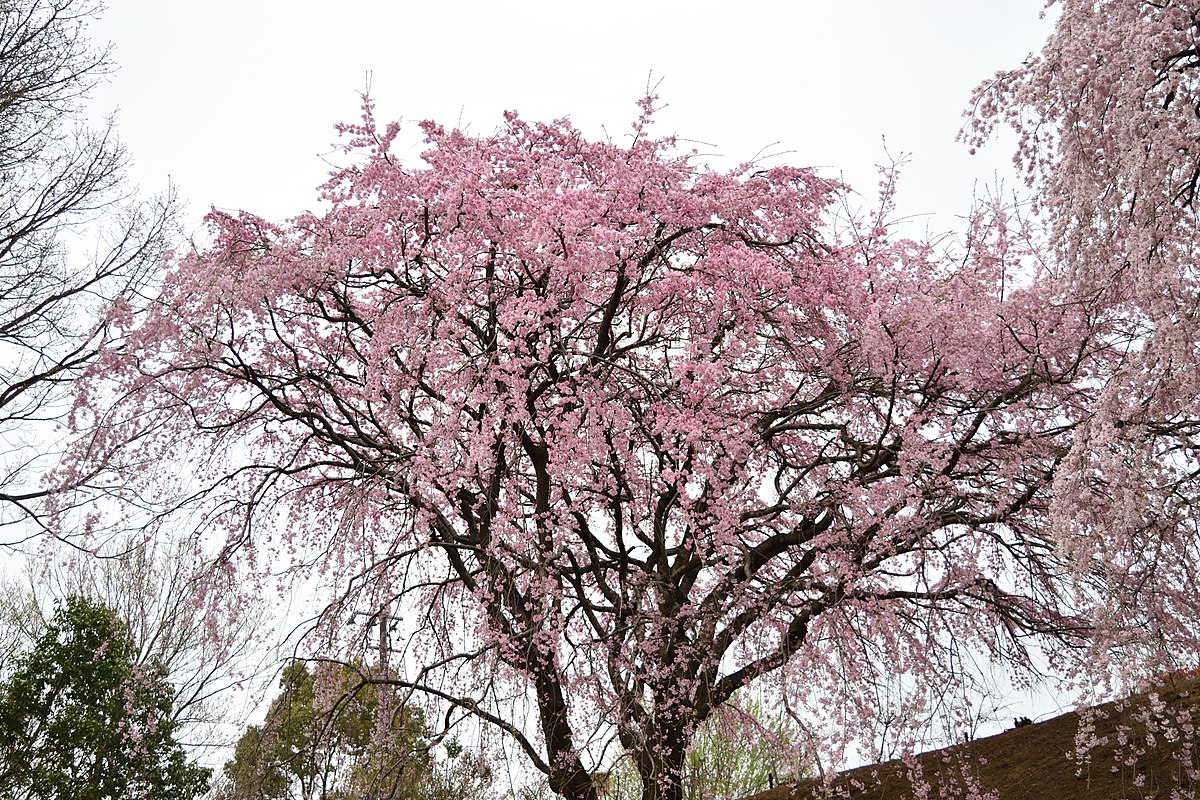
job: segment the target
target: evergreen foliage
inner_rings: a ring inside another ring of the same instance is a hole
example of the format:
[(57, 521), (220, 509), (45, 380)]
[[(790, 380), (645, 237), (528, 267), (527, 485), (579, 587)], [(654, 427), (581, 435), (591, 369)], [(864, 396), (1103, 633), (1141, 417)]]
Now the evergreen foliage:
[(188, 761), (184, 749), (176, 739), (171, 703), (172, 693), (161, 668), (138, 666), (127, 628), (110, 609), (76, 595), (61, 605), (35, 647), (18, 659), (12, 675), (0, 687), (0, 795), (15, 800), (189, 800), (202, 794), (208, 787), (209, 770)]

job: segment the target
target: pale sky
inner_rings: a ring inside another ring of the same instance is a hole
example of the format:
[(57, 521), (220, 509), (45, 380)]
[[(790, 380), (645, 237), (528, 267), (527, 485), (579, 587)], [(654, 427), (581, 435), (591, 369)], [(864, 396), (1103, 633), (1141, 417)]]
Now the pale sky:
[(171, 179), (189, 205), (188, 227), (210, 206), (249, 210), (277, 221), (316, 205), (315, 187), (326, 175), (336, 121), (355, 120), (368, 73), (381, 120), (406, 120), (401, 140), (415, 147), (421, 137), (414, 123), (426, 117), (484, 134), (495, 129), (506, 108), (538, 121), (568, 115), (588, 136), (624, 136), (651, 75), (667, 108), (658, 117), (657, 132), (695, 141), (711, 163), (728, 166), (752, 158), (764, 148), (787, 153), (779, 161), (842, 175), (861, 193), (874, 196), (877, 164), (891, 154), (910, 154), (899, 197), (902, 214), (921, 214), (920, 229), (960, 229), (974, 191), (1011, 172), (1011, 139), (972, 155), (955, 138), (973, 86), (1002, 68), (1015, 66), (1040, 45), (1050, 26), (1038, 17), (1044, 0), (800, 0), (791, 3), (744, 0), (740, 3), (692, 2), (409, 2), (402, 0), (344, 0), (336, 4), (304, 0), (108, 0), (108, 11), (92, 31), (93, 39), (113, 42), (120, 70), (93, 97), (97, 112), (118, 110), (118, 129), (134, 160), (132, 175), (145, 192), (160, 191)]

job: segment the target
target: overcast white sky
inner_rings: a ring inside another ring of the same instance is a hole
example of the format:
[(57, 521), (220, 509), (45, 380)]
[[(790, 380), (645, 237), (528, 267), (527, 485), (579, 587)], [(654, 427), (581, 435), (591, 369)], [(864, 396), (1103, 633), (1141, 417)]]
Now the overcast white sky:
[[(108, 0), (109, 9), (91, 33), (97, 41), (112, 41), (120, 70), (94, 95), (96, 111), (118, 110), (118, 128), (134, 160), (133, 176), (145, 191), (159, 191), (171, 180), (189, 204), (189, 228), (210, 205), (282, 219), (315, 205), (315, 188), (330, 168), (321, 158), (335, 141), (333, 122), (355, 119), (368, 72), (381, 119), (436, 120), (484, 133), (495, 129), (503, 110), (515, 109), (531, 120), (568, 116), (589, 136), (624, 135), (651, 74), (667, 107), (658, 117), (658, 132), (702, 142), (713, 163), (727, 165), (752, 158), (764, 147), (787, 152), (786, 163), (827, 168), (865, 194), (874, 194), (875, 165), (889, 152), (912, 155), (902, 183), (901, 212), (934, 215), (931, 231), (958, 228), (975, 189), (1010, 171), (1011, 143), (1001, 142), (972, 157), (955, 139), (972, 87), (1001, 68), (1015, 66), (1040, 44), (1050, 26), (1038, 17), (1044, 0), (848, 0), (641, 2), (613, 0), (603, 3), (344, 0), (338, 4), (311, 0)], [(410, 123), (401, 141), (417, 144), (420, 132)]]

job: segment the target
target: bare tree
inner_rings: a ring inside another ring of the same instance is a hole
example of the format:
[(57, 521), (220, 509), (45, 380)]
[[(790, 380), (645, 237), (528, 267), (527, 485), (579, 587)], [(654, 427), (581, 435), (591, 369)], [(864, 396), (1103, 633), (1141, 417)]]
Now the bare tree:
[(170, 199), (149, 203), (134, 201), (124, 178), (125, 157), (109, 119), (98, 128), (87, 126), (83, 108), (89, 92), (112, 67), (107, 48), (93, 46), (84, 35), (99, 6), (89, 0), (0, 0), (0, 542), (11, 545), (45, 526), (38, 506), (49, 490), (40, 479), (54, 454), (47, 441), (54, 424), (69, 412), (64, 390), (94, 359), (115, 301), (132, 301), (152, 275), (164, 246), (172, 216)]

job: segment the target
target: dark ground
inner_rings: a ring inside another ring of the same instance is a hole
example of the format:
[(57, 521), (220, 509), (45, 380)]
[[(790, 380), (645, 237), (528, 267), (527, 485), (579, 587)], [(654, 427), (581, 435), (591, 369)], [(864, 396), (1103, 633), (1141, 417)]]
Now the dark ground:
[[(957, 746), (919, 755), (915, 760), (933, 788), (926, 795), (914, 790), (908, 767), (898, 760), (852, 770), (839, 777), (829, 789), (808, 781), (753, 795), (745, 800), (803, 800), (828, 797), (855, 800), (915, 800), (941, 798), (972, 798), (972, 782), (1001, 800), (1140, 800), (1200, 797), (1200, 771), (1189, 774), (1185, 766), (1200, 770), (1200, 679), (1194, 676), (1168, 678), (1155, 690), (1164, 705), (1155, 711), (1147, 693), (1096, 707), (1095, 734), (1108, 740), (1090, 752), (1090, 761), (1080, 765), (1073, 756), (1081, 721), (1079, 713), (1071, 713)], [(1171, 720), (1176, 733), (1172, 742), (1161, 732), (1165, 725), (1147, 726), (1147, 719)], [(1190, 718), (1195, 730), (1180, 725)]]

